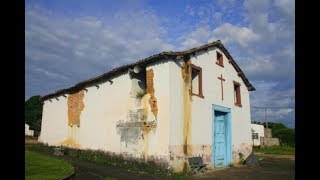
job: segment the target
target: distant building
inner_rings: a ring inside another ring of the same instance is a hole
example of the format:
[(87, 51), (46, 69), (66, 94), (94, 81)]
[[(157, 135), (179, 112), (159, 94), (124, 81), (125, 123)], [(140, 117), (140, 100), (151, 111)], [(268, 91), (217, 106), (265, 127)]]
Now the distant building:
[(268, 128), (266, 128), (265, 123), (256, 122), (252, 122), (251, 124), (251, 128), (252, 136), (253, 146), (259, 146), (263, 147), (268, 146), (279, 146), (280, 144), (279, 139), (277, 138), (273, 138), (272, 135), (272, 129)]
[(263, 125), (261, 124), (253, 124), (252, 122), (251, 126), (252, 136), (253, 145), (256, 146), (260, 146), (260, 139), (261, 137), (265, 137), (265, 129)]
[(25, 123), (25, 135), (28, 136), (34, 136), (34, 130), (31, 130), (29, 125)]

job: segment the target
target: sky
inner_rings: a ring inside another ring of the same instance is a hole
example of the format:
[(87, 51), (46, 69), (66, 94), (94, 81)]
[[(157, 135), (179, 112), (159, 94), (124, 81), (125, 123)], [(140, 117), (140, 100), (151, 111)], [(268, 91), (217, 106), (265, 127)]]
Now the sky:
[(268, 121), (281, 122), (290, 127), (295, 128), (295, 0), (175, 0), (124, 0), (120, 1), (102, 0), (70, 0), (66, 1), (58, 0), (45, 1), (41, 0), (26, 0), (25, 7), (25, 100), (35, 95), (46, 95), (60, 89), (72, 86), (80, 81), (85, 80), (109, 71), (121, 65), (132, 63), (152, 55), (165, 51), (176, 51), (185, 50), (220, 39), (256, 90), (250, 93), (251, 111), (252, 121), (264, 122), (266, 120), (264, 107), (271, 107), (266, 109)]

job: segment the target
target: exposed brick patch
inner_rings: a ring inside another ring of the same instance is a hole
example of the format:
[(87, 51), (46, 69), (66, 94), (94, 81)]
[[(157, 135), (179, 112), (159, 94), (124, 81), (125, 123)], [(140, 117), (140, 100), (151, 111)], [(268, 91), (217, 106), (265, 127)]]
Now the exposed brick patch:
[(76, 125), (80, 125), (80, 115), (85, 106), (84, 105), (83, 101), (84, 95), (84, 90), (80, 91), (78, 93), (70, 94), (68, 98), (68, 124), (69, 126)]
[(146, 79), (147, 93), (151, 94), (149, 95), (154, 94), (154, 87), (153, 80), (154, 74), (153, 69), (149, 69), (151, 70), (147, 70), (146, 73)]
[(151, 112), (153, 113), (157, 120), (158, 107), (157, 106), (157, 100), (155, 96), (154, 95), (154, 85), (153, 81), (154, 75), (153, 69), (151, 69), (146, 71), (146, 77), (147, 93), (150, 94), (149, 103), (151, 108)]

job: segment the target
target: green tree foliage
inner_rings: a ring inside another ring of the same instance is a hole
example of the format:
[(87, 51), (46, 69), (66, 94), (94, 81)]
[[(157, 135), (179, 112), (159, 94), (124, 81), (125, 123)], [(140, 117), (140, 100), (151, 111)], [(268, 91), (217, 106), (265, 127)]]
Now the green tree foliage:
[(273, 131), (276, 130), (276, 131), (280, 129), (284, 129), (289, 128), (282, 123), (280, 123), (268, 122), (269, 129), (270, 127)]
[(272, 129), (272, 136), (276, 138), (279, 138), (281, 145), (285, 145), (293, 147), (295, 147), (295, 129), (293, 129), (289, 128), (282, 123), (274, 123), (268, 122), (268, 126)]
[(33, 96), (28, 99), (25, 103), (25, 123), (29, 124), (31, 129), (33, 129), (40, 130), (41, 128), (42, 110), (43, 106), (41, 100), (40, 102), (40, 97), (39, 95), (37, 96)]

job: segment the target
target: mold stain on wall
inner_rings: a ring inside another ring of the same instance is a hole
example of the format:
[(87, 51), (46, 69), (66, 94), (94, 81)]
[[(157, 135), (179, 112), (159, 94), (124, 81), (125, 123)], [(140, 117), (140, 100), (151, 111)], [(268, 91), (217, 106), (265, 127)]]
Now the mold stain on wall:
[(67, 138), (66, 140), (61, 142), (60, 145), (69, 146), (70, 147), (77, 148), (81, 148), (81, 145), (75, 142), (73, 138)]
[[(143, 124), (141, 128), (141, 132), (142, 146), (143, 144), (142, 151), (143, 158), (146, 162), (148, 158), (149, 146), (149, 136), (150, 132), (152, 129), (152, 127), (146, 125), (147, 123), (148, 112), (147, 99), (148, 96), (145, 95), (142, 99), (144, 108), (143, 115), (144, 113), (143, 117), (142, 122), (143, 120)], [(150, 96), (149, 100), (151, 98)]]
[(241, 143), (239, 146), (239, 148), (234, 148), (234, 145), (232, 149), (233, 149), (232, 154), (232, 163), (237, 164), (239, 163), (241, 159), (240, 158), (240, 153), (244, 155), (243, 159), (246, 159), (252, 151), (252, 145), (250, 144), (245, 143)]
[(130, 148), (131, 149), (135, 151), (136, 151), (138, 145), (138, 141), (140, 134), (140, 129), (138, 126), (139, 122), (140, 122), (144, 115), (144, 110), (142, 109), (138, 109), (134, 110), (129, 110), (128, 120), (124, 120), (118, 121), (117, 127), (117, 131), (120, 135), (120, 142), (123, 143), (124, 143), (126, 149)]
[(80, 148), (81, 146), (78, 142), (80, 126), (80, 115), (85, 106), (83, 102), (84, 94), (84, 90), (79, 91), (79, 92), (72, 94), (69, 95), (67, 105), (68, 103), (68, 138), (64, 141), (60, 143), (62, 145), (74, 147)]
[[(158, 112), (157, 98), (155, 97), (154, 80), (154, 73), (153, 69), (145, 70), (145, 76), (146, 88), (145, 90), (146, 94), (142, 94), (138, 96), (131, 96), (130, 100), (128, 108), (129, 113), (127, 119), (119, 120), (116, 126), (117, 132), (120, 136), (120, 140), (122, 148), (122, 154), (132, 153), (141, 160), (148, 161), (151, 157), (149, 153), (150, 139), (151, 131), (156, 128), (156, 123)], [(151, 119), (150, 115), (156, 117)], [(144, 91), (144, 89), (141, 90)], [(132, 103), (131, 102), (136, 102)]]
[(152, 127), (144, 125), (141, 128), (142, 133), (143, 147), (142, 153), (143, 155), (144, 160), (147, 160), (148, 159), (149, 145), (149, 134), (152, 129)]
[(153, 83), (154, 74), (153, 69), (150, 69), (146, 71), (146, 79), (147, 93), (150, 94), (149, 103), (151, 108), (151, 112), (154, 114), (156, 121), (157, 119), (158, 108), (157, 105), (157, 100), (155, 96), (154, 95), (154, 81)]
[(146, 94), (142, 97), (142, 101), (141, 99), (143, 106), (143, 121), (146, 121), (148, 117), (148, 112), (149, 112), (147, 103), (148, 99), (147, 101), (148, 94)]
[(169, 156), (171, 167), (171, 169), (177, 172), (180, 172), (188, 169), (188, 163), (187, 159), (189, 157), (201, 157), (203, 162), (203, 163), (208, 164), (207, 168), (213, 168), (211, 167), (212, 151), (212, 145), (210, 144), (205, 144), (201, 145), (188, 145), (187, 149), (189, 154), (188, 157), (184, 154), (185, 149), (185, 145), (169, 145), (169, 151), (170, 155)]
[(148, 98), (150, 98), (150, 94), (146, 94), (138, 100), (142, 101), (142, 106), (137, 107), (133, 107), (132, 106), (133, 110), (129, 110), (129, 115), (127, 120), (118, 121), (117, 126), (117, 131), (120, 136), (120, 142), (125, 145), (124, 152), (135, 152), (137, 156), (141, 152), (141, 159), (146, 160), (148, 159), (149, 145), (149, 135), (151, 130), (157, 126), (152, 122), (147, 121), (149, 112), (148, 107), (149, 106), (148, 102)]
[[(182, 91), (183, 89), (183, 118), (184, 116), (183, 123), (183, 152), (187, 158), (189, 156), (192, 154), (192, 148), (189, 146), (191, 138), (191, 103), (192, 105), (191, 98), (190, 90), (191, 86), (191, 80), (190, 69), (191, 59), (190, 59), (186, 61), (181, 69), (182, 79), (183, 83)], [(187, 160), (184, 164), (184, 168), (188, 168), (186, 166), (188, 165), (188, 161)]]

